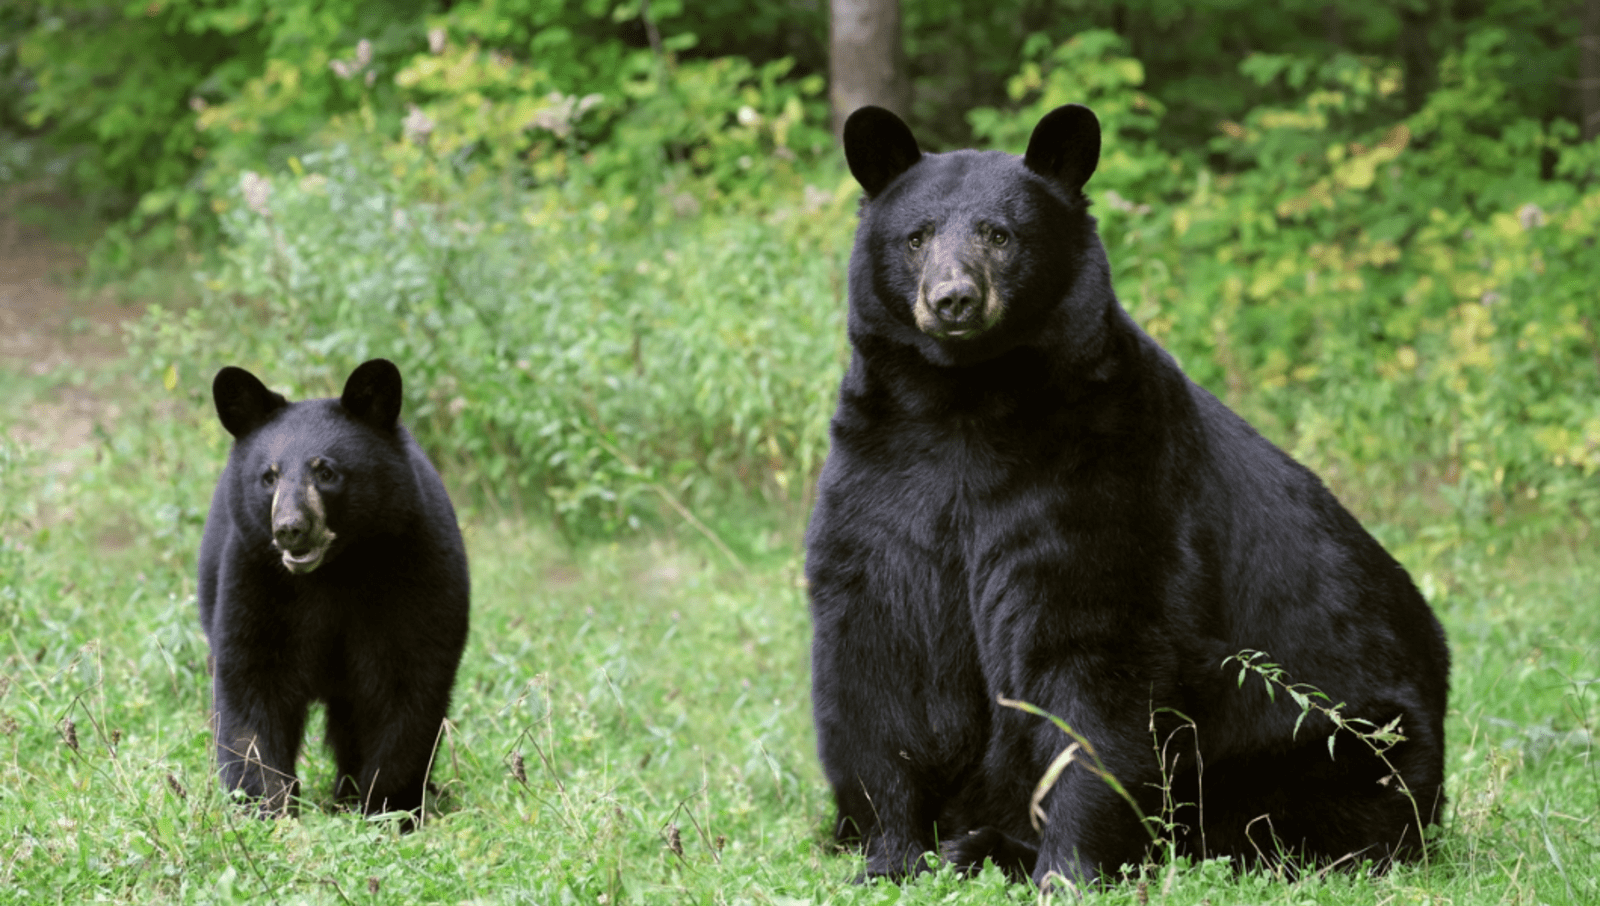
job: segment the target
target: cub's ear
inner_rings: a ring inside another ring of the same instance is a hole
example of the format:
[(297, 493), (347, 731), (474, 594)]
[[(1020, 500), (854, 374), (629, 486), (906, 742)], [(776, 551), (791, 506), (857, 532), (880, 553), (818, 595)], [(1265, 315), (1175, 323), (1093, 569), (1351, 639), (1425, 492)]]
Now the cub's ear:
[(1025, 166), (1036, 173), (1057, 182), (1072, 192), (1079, 192), (1096, 170), (1101, 147), (1101, 132), (1097, 118), (1089, 108), (1074, 103), (1057, 108), (1046, 115), (1032, 133), (1024, 159)]
[(843, 130), (844, 150), (850, 170), (869, 198), (877, 196), (893, 180), (919, 161), (922, 155), (910, 130), (897, 115), (881, 107), (867, 106), (858, 109), (849, 116)]
[(402, 383), (400, 371), (391, 361), (379, 358), (367, 361), (356, 368), (347, 381), (340, 400), (342, 406), (352, 415), (382, 430), (392, 430), (397, 423), (402, 403)]
[(213, 382), (213, 399), (220, 420), (228, 432), (236, 438), (241, 438), (269, 419), (274, 412), (288, 405), (286, 399), (281, 395), (271, 391), (251, 373), (239, 367), (227, 366), (218, 371)]

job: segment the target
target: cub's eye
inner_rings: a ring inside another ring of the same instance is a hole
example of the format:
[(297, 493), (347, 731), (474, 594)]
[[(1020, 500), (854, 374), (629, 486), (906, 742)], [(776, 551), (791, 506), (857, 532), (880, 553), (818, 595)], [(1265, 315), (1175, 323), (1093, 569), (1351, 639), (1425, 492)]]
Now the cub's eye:
[(277, 474), (276, 470), (268, 470), (261, 475), (261, 484), (265, 487), (271, 487), (275, 485), (277, 478)]
[(334, 471), (326, 465), (319, 464), (313, 468), (313, 475), (316, 480), (321, 483), (330, 483), (335, 479), (336, 475)]
[(995, 247), (1002, 247), (1006, 245), (1009, 238), (1007, 233), (997, 229), (989, 231), (988, 242)]
[(912, 250), (919, 250), (924, 245), (924, 237), (919, 233), (911, 236), (908, 241), (908, 247)]

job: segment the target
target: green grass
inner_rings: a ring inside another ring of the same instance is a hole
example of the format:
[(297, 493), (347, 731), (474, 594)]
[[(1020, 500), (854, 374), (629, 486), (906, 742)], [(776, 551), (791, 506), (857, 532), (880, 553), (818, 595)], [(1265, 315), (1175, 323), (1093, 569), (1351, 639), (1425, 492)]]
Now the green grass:
[[(1037, 895), (990, 872), (971, 882), (940, 872), (903, 887), (851, 885), (859, 860), (835, 853), (823, 835), (831, 804), (813, 752), (808, 703), (808, 623), (794, 520), (759, 508), (717, 521), (735, 548), (754, 552), (741, 570), (681, 520), (619, 542), (570, 546), (539, 521), (463, 513), (475, 580), (473, 630), (457, 683), (452, 729), (440, 746), (433, 775), (440, 791), (424, 829), (414, 834), (330, 808), (331, 763), (314, 728), (300, 767), (308, 799), (297, 820), (259, 822), (231, 804), (215, 782), (207, 723), (206, 648), (195, 617), (193, 568), (204, 504), (224, 446), (207, 413), (137, 389), (91, 447), (65, 454), (6, 446), (0, 588), (0, 664), (0, 902), (395, 902), (958, 902), (1031, 901)], [(1503, 528), (1441, 552), (1422, 543), (1397, 544), (1440, 611), (1455, 649), (1446, 828), (1432, 861), (1377, 879), (1340, 875), (1291, 883), (1265, 874), (1236, 878), (1220, 863), (1156, 872), (1099, 896), (1106, 903), (1586, 903), (1600, 895), (1600, 781), (1592, 760), (1597, 707), (1600, 559), (1590, 538), (1523, 538)], [(0, 391), (50, 392), (8, 372)]]

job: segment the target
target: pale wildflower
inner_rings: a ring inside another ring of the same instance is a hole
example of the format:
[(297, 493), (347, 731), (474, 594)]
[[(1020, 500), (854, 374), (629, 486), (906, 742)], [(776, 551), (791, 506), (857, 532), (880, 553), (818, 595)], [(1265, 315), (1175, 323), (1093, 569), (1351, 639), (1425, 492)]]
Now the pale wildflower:
[(271, 185), (268, 179), (253, 171), (245, 171), (240, 177), (240, 188), (247, 206), (252, 211), (265, 218), (270, 218), (271, 213), (267, 203), (269, 198)]
[(434, 129), (436, 124), (414, 103), (409, 106), (409, 111), (402, 124), (405, 137), (415, 144), (424, 144)]

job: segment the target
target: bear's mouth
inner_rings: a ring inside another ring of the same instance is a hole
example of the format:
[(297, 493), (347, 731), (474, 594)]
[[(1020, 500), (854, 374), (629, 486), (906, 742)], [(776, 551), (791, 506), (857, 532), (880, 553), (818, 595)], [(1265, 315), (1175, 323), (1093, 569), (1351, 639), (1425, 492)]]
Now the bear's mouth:
[(281, 550), (281, 557), (283, 565), (293, 574), (302, 574), (309, 573), (321, 564), (328, 550), (328, 544), (309, 546), (296, 550)]

